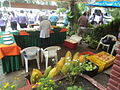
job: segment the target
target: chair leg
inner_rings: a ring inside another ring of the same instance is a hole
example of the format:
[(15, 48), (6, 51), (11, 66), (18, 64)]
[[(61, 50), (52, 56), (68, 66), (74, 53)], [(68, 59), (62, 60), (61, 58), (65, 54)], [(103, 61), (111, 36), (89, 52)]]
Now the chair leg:
[(25, 71), (28, 72), (28, 61), (29, 60), (25, 59)]
[(43, 61), (43, 52), (41, 52), (41, 64)]
[(45, 57), (46, 63), (45, 61), (46, 66), (46, 70), (48, 66), (48, 57)]
[(22, 66), (24, 66), (24, 59), (22, 55), (21, 54)]
[(58, 62), (58, 58), (57, 55), (55, 56), (56, 62)]
[(100, 43), (99, 43), (96, 49), (97, 51), (100, 45)]
[(40, 69), (40, 63), (39, 65), (40, 61), (39, 63), (39, 58), (36, 58), (38, 69)]
[(112, 49), (111, 54), (112, 55), (114, 51), (116, 45), (114, 45)]
[(109, 45), (107, 48), (107, 53), (109, 49)]

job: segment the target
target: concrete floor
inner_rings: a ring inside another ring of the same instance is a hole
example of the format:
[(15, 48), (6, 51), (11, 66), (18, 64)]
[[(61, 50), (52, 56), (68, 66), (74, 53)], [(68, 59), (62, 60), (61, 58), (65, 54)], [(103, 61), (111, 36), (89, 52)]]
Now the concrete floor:
[[(37, 68), (36, 62), (34, 60), (30, 62), (29, 63), (29, 73), (25, 73), (24, 68), (25, 67), (21, 68), (21, 70), (13, 72), (6, 74), (4, 74), (0, 73), (0, 85), (1, 87), (3, 82), (8, 82), (15, 83), (17, 84), (17, 88), (23, 87), (24, 86), (26, 81), (25, 76), (26, 76), (31, 73), (31, 72), (33, 68)], [(86, 44), (83, 44), (79, 46), (78, 47), (76, 50), (72, 50), (63, 46), (64, 45), (57, 45), (61, 47), (61, 49), (62, 50), (58, 51), (58, 59), (59, 59), (64, 56), (65, 56), (65, 54), (69, 49), (72, 53), (73, 54), (78, 51), (78, 52), (82, 52), (89, 51), (96, 53), (101, 51), (95, 51), (97, 50), (88, 48)], [(107, 73), (101, 72), (103, 73), (100, 73), (93, 77), (93, 78), (105, 87), (107, 86), (108, 78), (109, 80), (109, 75), (105, 74)], [(40, 63), (41, 67), (41, 70), (44, 71), (45, 67), (45, 63), (43, 62), (44, 63)], [(0, 65), (0, 71), (2, 68), (0, 63)], [(108, 71), (112, 70), (110, 69), (110, 67)], [(49, 63), (50, 65), (50, 60)]]

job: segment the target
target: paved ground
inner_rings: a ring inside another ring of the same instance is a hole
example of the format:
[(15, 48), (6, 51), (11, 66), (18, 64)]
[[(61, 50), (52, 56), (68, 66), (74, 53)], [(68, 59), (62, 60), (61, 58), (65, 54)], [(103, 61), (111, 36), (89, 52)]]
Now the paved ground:
[[(26, 77), (30, 72), (31, 74), (31, 72), (33, 68), (37, 68), (36, 62), (34, 60), (30, 62), (29, 63), (29, 73), (25, 73), (24, 68), (21, 68), (21, 70), (13, 72), (6, 74), (2, 74), (2, 73), (0, 70), (1, 74), (0, 72), (0, 87), (4, 81), (5, 82), (17, 83), (18, 87), (17, 85), (18, 88), (24, 86), (26, 81), (25, 79), (25, 75)], [(76, 50), (72, 50), (67, 48), (62, 45), (58, 45), (61, 46), (61, 50), (59, 51), (58, 52), (58, 59), (62, 58), (61, 57), (65, 56), (65, 54), (69, 49), (72, 53), (73, 54), (78, 51), (78, 52), (82, 52), (89, 51), (96, 53), (101, 51), (95, 51), (97, 50), (88, 48), (86, 44), (83, 44), (79, 46)], [(103, 85), (105, 88), (107, 86), (108, 78), (109, 80), (109, 75), (106, 75), (109, 74), (108, 70), (109, 72), (111, 69), (110, 68), (106, 71), (107, 73), (107, 74), (103, 73), (105, 72), (100, 73), (94, 77), (93, 78)], [(39, 64), (41, 65), (41, 70), (44, 71), (45, 65), (44, 61), (43, 63)], [(1, 63), (0, 65), (0, 69), (1, 71), (2, 70)], [(50, 60), (49, 62), (51, 62)]]

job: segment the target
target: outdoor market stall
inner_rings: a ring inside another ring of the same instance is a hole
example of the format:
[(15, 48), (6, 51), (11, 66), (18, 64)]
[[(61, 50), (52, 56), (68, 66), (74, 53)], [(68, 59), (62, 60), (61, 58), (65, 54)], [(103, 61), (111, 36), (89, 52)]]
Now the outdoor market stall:
[[(24, 48), (32, 46), (42, 46), (42, 44), (39, 37), (39, 31), (34, 31), (29, 29), (29, 31), (23, 31), (7, 32), (0, 32), (0, 58), (2, 61), (3, 73), (6, 73), (18, 70), (20, 69), (20, 52), (22, 47), (22, 49)], [(55, 28), (57, 29), (53, 29), (49, 32), (51, 33), (50, 36), (50, 43), (51, 45), (63, 43), (66, 38), (66, 33), (67, 29), (65, 28)]]
[(7, 73), (13, 71), (19, 70), (20, 68), (20, 58), (19, 57), (21, 48), (18, 46), (17, 45), (15, 41), (14, 36), (12, 34), (8, 34), (6, 33), (5, 35), (5, 32), (0, 32), (0, 58), (2, 61), (3, 73)]

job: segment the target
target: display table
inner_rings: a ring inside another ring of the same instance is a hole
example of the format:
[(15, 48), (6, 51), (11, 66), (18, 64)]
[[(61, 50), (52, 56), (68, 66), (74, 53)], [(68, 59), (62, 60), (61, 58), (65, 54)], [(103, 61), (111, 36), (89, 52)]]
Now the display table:
[[(31, 31), (27, 30), (29, 31), (25, 31), (25, 28), (24, 31), (20, 32), (22, 31), (14, 31), (7, 34), (6, 32), (0, 32), (0, 58), (2, 61), (3, 73), (7, 73), (21, 69), (20, 68), (20, 53), (22, 47), (22, 49), (24, 48), (32, 46), (42, 46), (43, 44), (42, 45), (41, 41), (39, 37), (39, 33), (41, 32), (35, 30)], [(50, 45), (60, 44), (63, 43), (66, 38), (66, 33), (67, 29), (63, 28), (59, 28), (58, 30), (57, 28), (50, 31)], [(10, 35), (11, 41), (13, 41), (13, 43), (11, 44), (4, 45), (6, 44), (4, 44), (5, 40), (3, 40), (3, 39), (5, 35)]]
[[(26, 30), (26, 34), (24, 30), (24, 33), (25, 35), (17, 35), (15, 36), (15, 40), (18, 45), (19, 46), (23, 49), (24, 48), (32, 46), (39, 46), (39, 47), (43, 46), (43, 45), (39, 36), (40, 31), (30, 31)], [(67, 29), (64, 28), (60, 29), (59, 27), (59, 30), (55, 29), (51, 30), (50, 33), (50, 45), (62, 44), (66, 38), (66, 33)], [(27, 34), (28, 32), (28, 36)]]
[[(20, 58), (19, 57), (21, 48), (18, 46), (17, 45), (14, 39), (14, 36), (10, 34), (6, 35), (2, 34), (4, 32), (0, 33), (0, 60), (2, 60), (3, 73), (7, 73), (13, 71), (19, 70), (20, 68)], [(12, 41), (12, 43), (8, 44), (10, 43), (4, 43), (9, 41)], [(11, 40), (6, 40), (9, 39)]]

